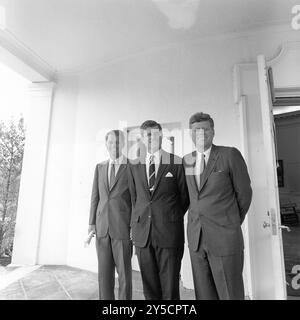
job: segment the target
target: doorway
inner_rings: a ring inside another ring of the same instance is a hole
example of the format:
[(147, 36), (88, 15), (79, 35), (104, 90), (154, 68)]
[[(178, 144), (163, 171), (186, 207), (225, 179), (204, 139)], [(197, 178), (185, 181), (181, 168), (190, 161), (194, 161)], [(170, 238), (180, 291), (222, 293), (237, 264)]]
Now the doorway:
[(273, 111), (276, 134), (277, 156), (277, 166), (278, 184), (280, 207), (281, 224), (286, 227), (282, 231), (282, 237), (284, 256), (285, 271), (286, 277), (286, 286), (288, 299), (300, 299), (300, 281), (299, 277), (300, 261), (300, 170), (300, 147), (299, 143), (300, 131), (300, 105), (298, 106), (287, 106), (273, 107)]

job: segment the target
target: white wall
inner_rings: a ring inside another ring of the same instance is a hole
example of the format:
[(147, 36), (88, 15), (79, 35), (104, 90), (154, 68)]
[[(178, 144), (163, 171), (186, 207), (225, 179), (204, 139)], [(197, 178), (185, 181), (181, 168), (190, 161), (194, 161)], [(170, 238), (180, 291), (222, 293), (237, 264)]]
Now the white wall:
[[(299, 39), (300, 32), (292, 31), (288, 27), (284, 27), (242, 35), (217, 37), (197, 42), (175, 45), (163, 50), (147, 53), (114, 63), (93, 71), (86, 71), (78, 76), (78, 83), (70, 80), (58, 85), (53, 108), (52, 129), (49, 154), (48, 175), (43, 218), (43, 236), (40, 253), (41, 261), (56, 263), (66, 261), (70, 265), (96, 271), (96, 255), (93, 241), (91, 247), (83, 249), (83, 240), (87, 233), (91, 186), (95, 164), (105, 159), (107, 155), (104, 146), (104, 135), (106, 131), (119, 127), (119, 121), (125, 121), (128, 126), (134, 126), (149, 118), (162, 122), (181, 122), (183, 128), (187, 127), (189, 117), (193, 112), (202, 111), (210, 113), (215, 120), (215, 143), (239, 147), (238, 111), (233, 100), (232, 68), (235, 63), (255, 61), (257, 55), (263, 53), (269, 58), (274, 56), (282, 42)], [(192, 277), (187, 253), (184, 258), (185, 274), (186, 281), (190, 285)]]

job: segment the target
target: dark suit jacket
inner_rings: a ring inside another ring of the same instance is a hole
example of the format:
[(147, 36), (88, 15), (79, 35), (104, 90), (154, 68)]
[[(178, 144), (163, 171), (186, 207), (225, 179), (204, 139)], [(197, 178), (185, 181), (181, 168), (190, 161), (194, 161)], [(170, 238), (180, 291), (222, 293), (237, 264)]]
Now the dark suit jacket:
[(190, 203), (187, 229), (189, 248), (196, 251), (199, 245), (200, 233), (201, 228), (203, 239), (209, 250), (216, 256), (221, 256), (234, 254), (243, 250), (244, 246), (241, 225), (250, 206), (252, 195), (252, 191), (246, 165), (242, 156), (236, 148), (217, 146), (213, 145), (211, 151), (208, 163), (202, 177), (199, 192), (196, 183), (194, 175), (190, 174), (195, 164), (196, 156), (196, 152), (189, 154), (184, 157), (184, 163), (190, 198)]
[(122, 240), (130, 239), (130, 228), (131, 206), (131, 199), (128, 185), (127, 164), (121, 164), (117, 173), (113, 187), (109, 191), (108, 180), (108, 168), (109, 162), (108, 160), (96, 165), (92, 191), (90, 213), (89, 224), (95, 224), (97, 237), (105, 237), (109, 228), (110, 238)]
[[(183, 219), (189, 204), (188, 192), (185, 178), (184, 169), (181, 158), (162, 150), (162, 154), (161, 161), (155, 182), (154, 191), (150, 196), (147, 177), (145, 161), (143, 158), (137, 159), (136, 164), (129, 164), (128, 169), (129, 185), (132, 198), (133, 207), (131, 223), (133, 243), (139, 247), (145, 247), (148, 239), (151, 224), (152, 232), (151, 230), (152, 239), (160, 248), (177, 247), (183, 246), (184, 242), (184, 228)], [(166, 177), (167, 173), (170, 177)]]

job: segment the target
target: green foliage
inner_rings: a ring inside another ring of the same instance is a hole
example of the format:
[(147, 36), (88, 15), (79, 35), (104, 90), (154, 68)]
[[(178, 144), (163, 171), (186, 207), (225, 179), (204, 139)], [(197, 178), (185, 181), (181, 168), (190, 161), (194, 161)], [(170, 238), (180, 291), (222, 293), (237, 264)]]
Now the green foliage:
[(18, 196), (22, 166), (23, 155), (24, 151), (25, 135), (24, 119), (22, 118), (17, 121), (12, 120), (7, 124), (0, 122), (0, 256), (5, 252), (9, 252), (12, 247), (13, 241), (17, 209)]

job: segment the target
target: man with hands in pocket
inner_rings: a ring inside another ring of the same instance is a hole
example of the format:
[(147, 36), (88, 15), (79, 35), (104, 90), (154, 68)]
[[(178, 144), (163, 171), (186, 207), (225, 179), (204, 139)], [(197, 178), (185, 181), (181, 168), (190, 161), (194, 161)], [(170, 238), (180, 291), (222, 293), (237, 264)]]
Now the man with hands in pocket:
[(197, 150), (183, 157), (189, 194), (190, 202), (187, 231), (188, 240), (196, 299), (214, 300), (219, 299), (244, 299), (244, 288), (242, 275), (244, 259), (243, 255), (244, 247), (241, 226), (251, 203), (252, 193), (249, 176), (245, 162), (240, 152), (235, 148), (231, 147), (217, 146), (213, 144), (214, 132), (214, 122), (210, 115), (201, 112), (191, 116), (189, 123), (192, 139)]

